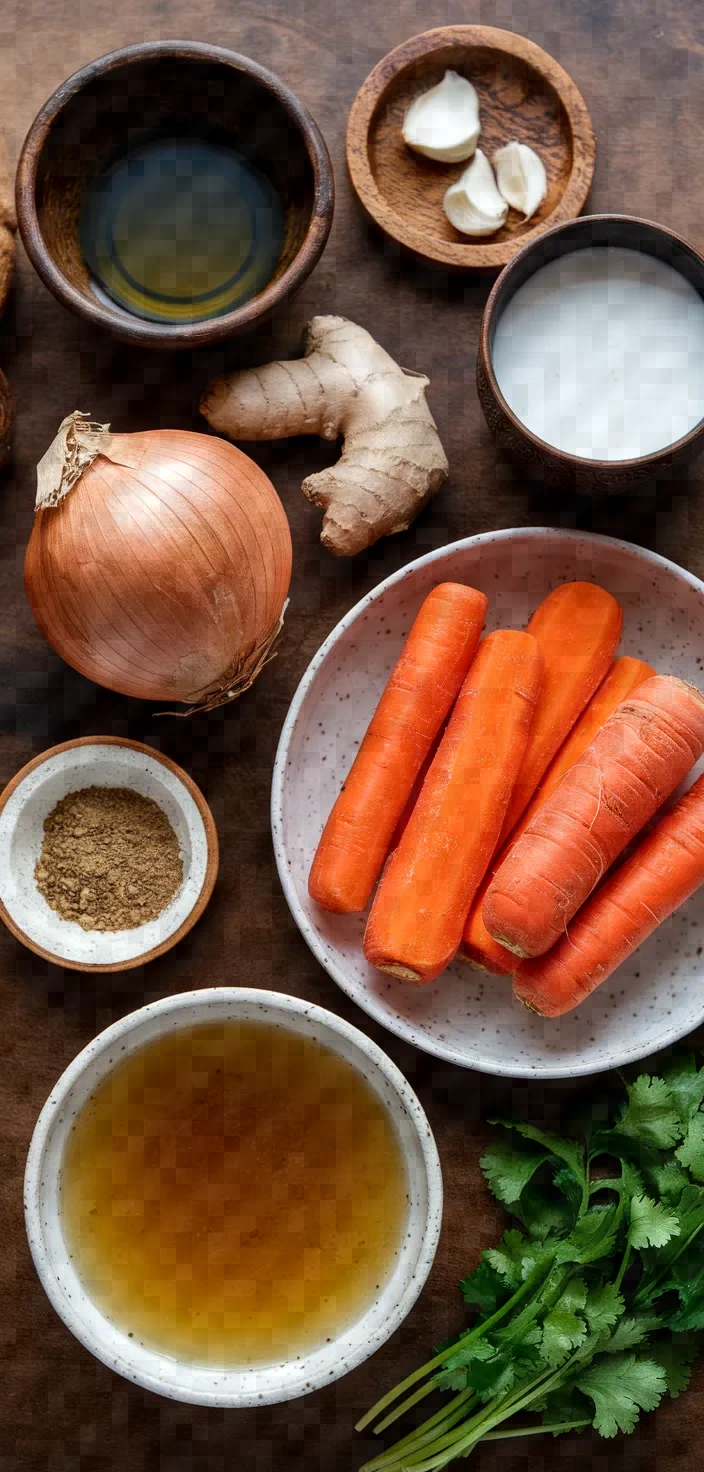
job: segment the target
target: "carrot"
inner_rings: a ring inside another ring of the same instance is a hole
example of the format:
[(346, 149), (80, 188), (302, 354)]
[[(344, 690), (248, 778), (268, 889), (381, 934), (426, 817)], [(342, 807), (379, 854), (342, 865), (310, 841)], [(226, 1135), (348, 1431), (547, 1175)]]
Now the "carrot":
[[(596, 584), (582, 582), (562, 583), (537, 607), (526, 628), (537, 640), (544, 655), (545, 671), (536, 716), (524, 760), (502, 827), (497, 853), (503, 848), (551, 762), (608, 671), (621, 634), (622, 612), (615, 598)], [(493, 971), (509, 975), (515, 966), (502, 947), (493, 942), (484, 925), (481, 911), (490, 875), (475, 896), (465, 927), (463, 958)]]
[(381, 970), (406, 979), (426, 982), (438, 976), (455, 954), (471, 899), (491, 857), (527, 742), (542, 676), (542, 658), (535, 639), (523, 632), (503, 629), (484, 638), (462, 688), (446, 731), (400, 843), (387, 862), (371, 911), (363, 943), (366, 959)]
[(443, 583), (427, 596), (414, 622), (349, 773), (327, 821), (309, 874), (309, 894), (324, 908), (344, 914), (365, 909), (388, 852), (390, 842), (424, 760), (450, 710), (468, 670), (478, 642), (487, 607), (487, 596), (466, 585)]
[(503, 849), (492, 864), (474, 900), (464, 931), (461, 957), (477, 968), (508, 975), (515, 970), (515, 957), (490, 936), (484, 923), (482, 912), (483, 900), (492, 878), (513, 845), (529, 825), (534, 815), (556, 788), (567, 771), (575, 764), (606, 720), (624, 699), (641, 683), (656, 673), (649, 664), (628, 656), (623, 656), (614, 662), (609, 672), (563, 744)]
[(544, 956), (519, 963), (514, 980), (514, 995), (528, 1007), (544, 1016), (557, 1017), (577, 1006), (641, 945), (644, 940), (704, 883), (704, 779), (703, 775), (639, 845), (631, 857), (610, 875), (574, 919), (565, 936)]
[(544, 657), (545, 669), (542, 691), (525, 757), (505, 817), (500, 839), (502, 845), (516, 825), (550, 763), (608, 671), (620, 639), (623, 621), (621, 608), (614, 597), (596, 584), (581, 582), (561, 584), (540, 604), (527, 624), (527, 631), (536, 638)]
[(483, 908), (484, 921), (491, 936), (521, 957), (542, 955), (560, 938), (572, 917), (619, 854), (676, 787), (704, 751), (704, 697), (697, 689), (674, 677), (656, 675), (639, 686), (609, 718), (576, 765), (571, 768), (509, 852), (487, 890)]

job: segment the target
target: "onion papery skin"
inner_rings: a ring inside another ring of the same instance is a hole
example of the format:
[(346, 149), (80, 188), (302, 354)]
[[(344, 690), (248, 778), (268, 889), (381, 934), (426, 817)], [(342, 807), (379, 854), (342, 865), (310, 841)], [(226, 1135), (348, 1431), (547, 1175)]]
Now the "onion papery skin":
[(50, 645), (68, 664), (96, 683), (131, 697), (211, 708), (247, 687), (258, 671), (279, 628), (290, 580), (292, 557), (290, 531), (282, 503), (265, 473), (235, 446), (217, 438), (185, 431), (159, 431), (109, 437), (109, 458), (99, 453), (58, 505), (38, 510), (25, 557), (25, 587), (35, 620)]

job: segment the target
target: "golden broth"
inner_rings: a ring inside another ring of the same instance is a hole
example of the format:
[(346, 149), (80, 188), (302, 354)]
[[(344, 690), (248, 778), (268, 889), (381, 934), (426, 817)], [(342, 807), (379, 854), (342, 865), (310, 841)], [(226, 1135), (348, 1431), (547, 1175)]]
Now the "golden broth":
[(140, 1342), (185, 1360), (224, 1366), (270, 1363), (299, 1356), (338, 1334), (370, 1304), (391, 1270), (406, 1220), (407, 1190), (405, 1166), (393, 1125), (378, 1096), (345, 1060), (317, 1042), (264, 1023), (231, 1021), (191, 1026), (159, 1038), (118, 1064), (77, 1116), (65, 1147), (62, 1177), (62, 1218), (65, 1237), (84, 1286), (105, 1315)]

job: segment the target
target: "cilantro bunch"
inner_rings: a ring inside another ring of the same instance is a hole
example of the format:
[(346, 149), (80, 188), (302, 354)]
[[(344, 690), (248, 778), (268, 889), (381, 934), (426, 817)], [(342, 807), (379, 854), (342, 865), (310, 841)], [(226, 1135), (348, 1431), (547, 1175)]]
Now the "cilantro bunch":
[(604, 1437), (634, 1430), (640, 1412), (654, 1409), (665, 1394), (675, 1397), (687, 1387), (704, 1320), (704, 1077), (693, 1055), (667, 1054), (659, 1059), (659, 1074), (621, 1082), (612, 1106), (602, 1109), (603, 1119), (585, 1118), (564, 1138), (512, 1120), (493, 1120), (504, 1132), (480, 1160), (489, 1188), (521, 1225), (507, 1230), (497, 1247), (484, 1251), (479, 1265), (460, 1286), (466, 1302), (478, 1309), (473, 1326), (388, 1393), (357, 1423), (359, 1431), (374, 1421), (379, 1433), (435, 1390), (449, 1393), (441, 1409), (361, 1470), (367, 1472), (437, 1472), (458, 1456), (468, 1456), (481, 1441), (549, 1432), (557, 1435), (591, 1425)]

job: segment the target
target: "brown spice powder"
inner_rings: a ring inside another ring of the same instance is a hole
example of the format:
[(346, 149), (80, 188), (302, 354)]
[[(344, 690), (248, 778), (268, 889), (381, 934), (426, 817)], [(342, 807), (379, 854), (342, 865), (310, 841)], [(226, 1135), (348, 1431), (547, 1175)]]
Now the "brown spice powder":
[(166, 815), (156, 802), (131, 789), (93, 786), (71, 793), (62, 798), (45, 820), (41, 854), (35, 868), (35, 878), (40, 891), (49, 904), (63, 919), (76, 922), (85, 930), (114, 931), (133, 928), (157, 918), (174, 897), (183, 879), (183, 868), (177, 837)]

